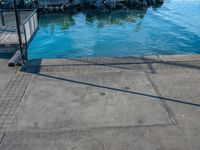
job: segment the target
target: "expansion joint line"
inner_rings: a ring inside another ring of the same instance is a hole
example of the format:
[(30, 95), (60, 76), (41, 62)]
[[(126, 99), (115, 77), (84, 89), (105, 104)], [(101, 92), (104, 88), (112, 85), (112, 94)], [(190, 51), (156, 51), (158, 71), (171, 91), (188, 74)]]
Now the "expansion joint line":
[(167, 104), (165, 100), (164, 100), (162, 95), (158, 89), (157, 85), (155, 84), (149, 75), (147, 71), (144, 70), (144, 72), (148, 80), (152, 86), (157, 95), (160, 97), (161, 103), (166, 110), (173, 124), (177, 124), (177, 122), (171, 110)]

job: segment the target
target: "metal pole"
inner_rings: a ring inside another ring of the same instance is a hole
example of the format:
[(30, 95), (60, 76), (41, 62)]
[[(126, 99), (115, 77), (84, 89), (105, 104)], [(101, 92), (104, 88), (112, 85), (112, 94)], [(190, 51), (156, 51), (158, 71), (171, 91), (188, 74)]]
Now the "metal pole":
[(19, 18), (17, 8), (16, 0), (13, 0), (15, 14), (16, 22), (18, 36), (19, 44), (19, 49), (22, 56), (22, 59), (24, 59), (22, 45), (22, 41), (20, 27)]
[(24, 0), (21, 0), (21, 6), (24, 10)]
[(3, 13), (3, 11), (0, 12), (1, 16), (1, 20), (2, 26), (5, 26), (4, 18)]

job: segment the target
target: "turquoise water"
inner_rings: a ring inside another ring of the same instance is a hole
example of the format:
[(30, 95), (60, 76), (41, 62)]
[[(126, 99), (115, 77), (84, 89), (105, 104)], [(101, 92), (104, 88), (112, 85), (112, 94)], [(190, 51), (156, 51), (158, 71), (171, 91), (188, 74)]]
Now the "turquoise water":
[(82, 12), (70, 14), (68, 13), (58, 13), (42, 15), (40, 18), (40, 27), (37, 33), (29, 47), (28, 52), (29, 59), (42, 58), (62, 58), (85, 57), (95, 56), (93, 57), (114, 56), (163, 55), (180, 54), (200, 54), (200, 0), (166, 0), (162, 6), (158, 8), (149, 8), (145, 10), (113, 11), (105, 13), (101, 12), (97, 12), (90, 10)]

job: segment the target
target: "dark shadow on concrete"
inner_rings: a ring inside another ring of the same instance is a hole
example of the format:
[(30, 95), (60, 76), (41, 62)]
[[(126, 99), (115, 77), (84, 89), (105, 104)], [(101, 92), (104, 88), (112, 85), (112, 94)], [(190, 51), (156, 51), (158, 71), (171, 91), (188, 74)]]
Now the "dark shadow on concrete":
[[(173, 66), (183, 68), (195, 69), (200, 70), (200, 60), (184, 61), (168, 61), (156, 60), (152, 58), (136, 57), (127, 57), (128, 58), (136, 59), (140, 59), (139, 61), (133, 62), (128, 62), (110, 63), (104, 63), (96, 61), (81, 59), (72, 59), (66, 58), (69, 60), (71, 60), (79, 62), (87, 63), (89, 64), (67, 64), (49, 65), (42, 65), (42, 67), (46, 67), (67, 66), (93, 66), (97, 65), (109, 67), (114, 68), (129, 70), (133, 70), (133, 69), (125, 67), (120, 65), (147, 65), (148, 69), (145, 69), (150, 71), (150, 73), (155, 74), (156, 74), (156, 70), (153, 66), (153, 64), (160, 64), (168, 66)], [(188, 62), (199, 62), (199, 64), (197, 65), (192, 64), (188, 64)], [(123, 58), (113, 57), (116, 58), (121, 59), (125, 59), (127, 58), (125, 57)], [(35, 67), (39, 66), (37, 65), (31, 65), (29, 66)]]
[[(164, 65), (180, 67), (194, 69), (200, 70), (200, 64), (200, 60), (187, 61), (168, 61), (156, 60), (152, 58), (146, 58), (140, 57), (138, 58), (142, 60), (141, 61), (136, 62), (114, 63), (98, 63), (98, 62), (82, 60), (72, 59), (70, 60), (76, 60), (78, 61), (90, 63), (90, 65), (102, 65), (106, 66), (113, 67), (116, 65), (127, 65), (146, 64), (148, 65), (148, 69), (151, 70), (152, 73), (156, 73), (156, 71), (153, 67), (152, 64), (160, 64)], [(187, 63), (190, 62), (196, 62), (198, 61), (199, 63), (199, 65), (189, 64)], [(136, 56), (135, 58), (138, 59)], [(123, 59), (123, 58), (121, 58), (119, 59)], [(124, 68), (123, 68), (121, 69), (126, 69)], [(124, 60), (125, 59), (127, 58), (124, 58)], [(132, 58), (134, 59), (134, 57)]]
[[(186, 62), (192, 62), (199, 61), (200, 63), (200, 60), (184, 61), (170, 61), (166, 62), (149, 58), (140, 58), (140, 59), (144, 61), (121, 63), (99, 63), (95, 61), (89, 61), (77, 59), (67, 59), (70, 60), (81, 62), (85, 62), (90, 64), (68, 64), (48, 65), (41, 65), (42, 59), (34, 60), (33, 59), (34, 63), (32, 65), (28, 65), (21, 69), (21, 71), (22, 71), (35, 74), (41, 76), (57, 80), (74, 83), (76, 84), (80, 84), (93, 87), (106, 89), (129, 94), (133, 94), (141, 96), (150, 97), (159, 100), (169, 101), (192, 106), (200, 107), (200, 104), (197, 103), (187, 102), (187, 100), (181, 100), (177, 99), (169, 98), (158, 96), (132, 91), (121, 89), (99, 85), (91, 83), (74, 80), (57, 77), (40, 73), (41, 68), (43, 67), (54, 66), (52, 67), (67, 66), (81, 66), (100, 65), (110, 67), (118, 68), (122, 69), (126, 69), (128, 68), (122, 68), (116, 65), (122, 65), (141, 64), (147, 64), (152, 73), (156, 73), (155, 69), (151, 66), (151, 65), (155, 63), (159, 63), (164, 65), (175, 66), (179, 67), (195, 69), (200, 70), (200, 66), (198, 65), (189, 64)], [(139, 59), (136, 56), (135, 58)], [(134, 58), (135, 57), (131, 57), (132, 58)], [(131, 70), (131, 69), (127, 69), (129, 70)]]
[(1, 53), (0, 51), (0, 59), (8, 59), (12, 58), (13, 54), (11, 53)]
[[(80, 66), (93, 66), (97, 65), (109, 67), (114, 68), (129, 70), (134, 70), (130, 68), (125, 67), (127, 66), (121, 66), (124, 65), (147, 65), (148, 69), (145, 69), (150, 71), (150, 73), (156, 74), (156, 70), (153, 66), (153, 64), (160, 64), (168, 66), (173, 66), (177, 67), (193, 69), (200, 70), (200, 60), (184, 61), (165, 61), (157, 60), (149, 58), (141, 58), (140, 56), (141, 61), (131, 62), (108, 63), (104, 63), (96, 61), (80, 59), (69, 59), (67, 60), (71, 60), (79, 62), (83, 62), (83, 64), (66, 64), (48, 65), (42, 65), (40, 64), (41, 60), (39, 59), (30, 61), (30, 62), (26, 67), (27, 70), (29, 70), (31, 69), (27, 67), (36, 68), (38, 68), (40, 65), (40, 69), (42, 67), (57, 67), (61, 66), (64, 67), (75, 66), (73, 67)], [(199, 65), (189, 64), (187, 63), (190, 62), (199, 62)], [(89, 64), (84, 64), (84, 63), (88, 63)], [(135, 58), (138, 59), (136, 56)], [(134, 60), (134, 57), (132, 57), (133, 58)], [(124, 58), (119, 58), (122, 59)], [(31, 63), (34, 62), (33, 64)], [(124, 59), (126, 59), (125, 57)], [(35, 63), (36, 62), (38, 63)]]
[(200, 107), (200, 104), (194, 103), (189, 102), (176, 99), (174, 99), (163, 97), (147, 94), (138, 92), (130, 91), (122, 89), (115, 88), (111, 87), (104, 86), (91, 83), (85, 82), (74, 80), (67, 79), (53, 76), (39, 73), (37, 75), (45, 77), (54, 79), (63, 81), (68, 82), (74, 83), (76, 84), (80, 84), (88, 86), (96, 87), (97, 88), (101, 88), (114, 91), (121, 92), (129, 94), (133, 94), (141, 96), (154, 98), (158, 100), (162, 100), (174, 102), (183, 104), (187, 104), (188, 105)]
[(188, 102), (186, 101), (175, 99), (163, 97), (158, 96), (154, 95), (132, 91), (116, 88), (100, 85), (86, 82), (84, 82), (75, 80), (67, 79), (59, 77), (48, 75), (40, 73), (39, 74), (40, 68), (41, 67), (36, 67), (33, 69), (34, 68), (30, 69), (26, 70), (27, 69), (23, 70), (20, 71), (23, 71), (35, 74), (41, 76), (57, 80), (59, 80), (72, 83), (77, 84), (79, 84), (93, 87), (98, 88), (100, 88), (114, 91), (119, 92), (121, 92), (129, 94), (133, 94), (141, 96), (155, 98), (157, 100), (162, 100), (174, 102), (178, 103), (183, 104), (199, 107), (200, 107), (200, 104)]

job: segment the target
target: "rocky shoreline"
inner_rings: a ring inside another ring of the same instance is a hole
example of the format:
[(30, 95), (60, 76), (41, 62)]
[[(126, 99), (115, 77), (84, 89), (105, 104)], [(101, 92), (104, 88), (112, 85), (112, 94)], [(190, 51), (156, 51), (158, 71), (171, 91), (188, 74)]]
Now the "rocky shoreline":
[(66, 3), (62, 5), (44, 5), (44, 2), (43, 5), (41, 5), (39, 3), (40, 8), (44, 10), (64, 10), (62, 11), (69, 10), (71, 6), (71, 8), (80, 8), (87, 7), (94, 8), (100, 10), (120, 9), (126, 9), (130, 8), (139, 9), (151, 6), (158, 6), (163, 4), (164, 0), (72, 0), (69, 2), (69, 0), (68, 1), (68, 3)]
[(120, 8), (124, 9), (129, 8), (136, 8), (138, 9), (146, 7), (151, 6), (161, 5), (163, 2), (163, 0), (97, 0), (96, 2), (92, 3), (92, 7), (93, 5), (94, 7), (100, 9), (98, 8), (102, 9), (106, 8), (113, 9)]
[[(49, 11), (56, 11), (60, 10), (63, 11), (76, 9), (81, 8), (86, 8), (88, 7), (101, 10), (120, 9), (126, 9), (130, 8), (139, 9), (151, 6), (158, 6), (163, 4), (164, 0), (23, 0), (17, 0), (18, 8), (39, 8), (40, 10)], [(0, 3), (0, 7), (4, 9), (12, 7), (12, 1), (10, 0), (2, 0)]]

